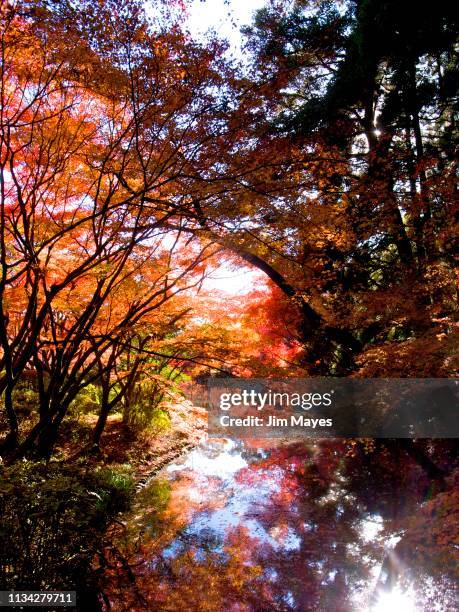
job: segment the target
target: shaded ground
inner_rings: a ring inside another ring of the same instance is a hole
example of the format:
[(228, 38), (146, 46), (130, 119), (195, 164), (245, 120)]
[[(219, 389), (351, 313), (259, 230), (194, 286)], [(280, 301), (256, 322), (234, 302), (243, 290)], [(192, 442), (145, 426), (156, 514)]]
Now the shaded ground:
[[(153, 474), (187, 450), (195, 446), (204, 439), (207, 425), (207, 415), (204, 409), (193, 406), (189, 401), (179, 398), (175, 401), (165, 404), (164, 408), (170, 418), (170, 427), (157, 431), (137, 432), (124, 425), (120, 412), (109, 416), (106, 427), (101, 439), (100, 452), (87, 455), (87, 466), (93, 465), (130, 464), (134, 469), (136, 480), (143, 481), (147, 475)], [(97, 420), (97, 415), (88, 415), (76, 422), (69, 421), (63, 428), (57, 448), (57, 456), (65, 461), (71, 461), (81, 456), (85, 443), (89, 442), (91, 433)]]
[[(207, 426), (207, 414), (205, 409), (194, 406), (190, 401), (178, 397), (163, 406), (170, 420), (170, 424), (167, 428), (136, 431), (128, 427), (123, 421), (121, 413), (117, 412), (109, 416), (101, 441), (99, 452), (88, 452), (92, 435), (98, 416), (93, 413), (82, 415), (75, 419), (69, 418), (62, 425), (53, 459), (68, 465), (83, 459), (87, 469), (100, 465), (129, 464), (133, 469), (136, 480), (143, 481), (147, 475), (153, 474), (186, 451), (194, 447), (204, 439)], [(25, 436), (35, 422), (30, 418), (24, 426), (21, 435)], [(0, 437), (7, 432), (6, 419), (0, 418)]]

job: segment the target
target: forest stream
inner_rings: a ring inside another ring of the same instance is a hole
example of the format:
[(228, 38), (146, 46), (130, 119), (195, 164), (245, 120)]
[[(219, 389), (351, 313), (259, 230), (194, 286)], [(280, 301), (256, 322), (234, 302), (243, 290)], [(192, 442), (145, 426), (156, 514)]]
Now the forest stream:
[(205, 442), (162, 470), (141, 489), (129, 514), (123, 517), (124, 528), (117, 530), (113, 548), (111, 569), (104, 574), (105, 610), (204, 610), (213, 611), (270, 610), (406, 612), (454, 610), (454, 553), (458, 546), (448, 540), (448, 492), (438, 491), (417, 468), (401, 470), (395, 454), (372, 448), (367, 453), (346, 451), (341, 441), (300, 442), (274, 448), (259, 448), (260, 443), (216, 439)]
[(117, 612), (459, 612), (459, 385), (457, 249), (458, 207), (459, 12), (452, 1), (377, 0), (0, 0), (0, 609), (34, 607), (42, 611)]

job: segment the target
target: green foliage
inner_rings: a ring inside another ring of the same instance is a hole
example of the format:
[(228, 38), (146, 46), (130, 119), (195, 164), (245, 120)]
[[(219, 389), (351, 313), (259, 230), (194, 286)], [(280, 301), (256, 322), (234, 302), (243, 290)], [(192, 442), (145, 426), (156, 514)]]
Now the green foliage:
[(123, 418), (125, 423), (134, 430), (148, 430), (157, 433), (166, 430), (170, 427), (170, 419), (167, 411), (164, 407), (164, 403), (167, 397), (172, 393), (178, 393), (178, 383), (189, 378), (172, 366), (166, 365), (159, 369), (158, 373), (151, 377), (140, 381), (136, 384), (132, 393), (125, 399), (123, 407)]
[(13, 397), (14, 402), (18, 411), (22, 412), (29, 413), (33, 412), (37, 407), (39, 403), (39, 398), (38, 394), (35, 390), (23, 385), (18, 385), (15, 390)]
[(111, 467), (106, 467), (100, 468), (94, 473), (97, 480), (99, 500), (97, 507), (101, 510), (107, 512), (113, 512), (126, 506), (134, 485), (134, 481), (129, 464), (124, 464), (115, 468)]
[(133, 429), (139, 431), (144, 431), (146, 430), (157, 433), (167, 430), (171, 426), (170, 418), (166, 410), (155, 404), (155, 400), (152, 400), (150, 404), (146, 398), (128, 407), (123, 413), (124, 419), (128, 426)]
[(168, 507), (171, 499), (171, 483), (166, 479), (154, 478), (146, 487), (142, 489), (138, 496), (137, 501), (131, 515), (137, 517), (137, 520), (128, 520), (128, 529), (133, 528), (133, 530), (138, 529), (138, 515), (140, 514), (142, 518), (142, 529), (147, 537), (152, 538), (156, 538), (161, 535), (162, 525), (161, 517)]
[(73, 415), (77, 416), (82, 414), (97, 413), (100, 408), (100, 389), (93, 384), (89, 384), (81, 390), (73, 401), (70, 406), (70, 410)]
[(0, 468), (0, 582), (4, 588), (51, 589), (82, 589), (95, 588), (94, 579), (90, 571), (94, 556), (102, 547), (102, 536), (111, 516), (127, 507), (133, 484), (128, 465), (117, 468), (101, 468), (91, 473), (84, 472), (79, 468), (24, 461), (13, 466)]

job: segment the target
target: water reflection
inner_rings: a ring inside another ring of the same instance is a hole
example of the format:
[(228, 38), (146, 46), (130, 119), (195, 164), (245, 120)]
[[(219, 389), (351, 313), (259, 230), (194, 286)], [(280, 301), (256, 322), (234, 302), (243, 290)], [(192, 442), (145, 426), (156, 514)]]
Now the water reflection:
[(403, 612), (413, 610), (454, 610), (454, 581), (457, 577), (457, 513), (457, 501), (454, 491), (432, 491), (433, 484), (417, 466), (387, 449), (362, 449), (331, 440), (285, 446), (266, 450), (226, 440), (211, 441), (188, 454), (184, 459), (168, 467), (140, 493), (125, 530), (119, 537), (103, 581), (107, 607), (117, 610), (139, 610), (254, 611), (271, 610)]

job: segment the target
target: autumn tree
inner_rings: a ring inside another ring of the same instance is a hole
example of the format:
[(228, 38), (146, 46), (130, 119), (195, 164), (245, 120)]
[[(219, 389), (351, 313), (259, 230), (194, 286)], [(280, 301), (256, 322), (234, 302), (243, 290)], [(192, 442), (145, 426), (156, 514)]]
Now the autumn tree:
[[(389, 372), (445, 375), (453, 368), (449, 356), (453, 352), (452, 317), (456, 301), (453, 267), (453, 247), (457, 197), (454, 152), (457, 133), (455, 124), (457, 59), (455, 48), (457, 21), (448, 2), (430, 5), (365, 2), (338, 3), (297, 1), (290, 6), (274, 3), (258, 12), (253, 27), (247, 29), (248, 45), (254, 56), (252, 92), (244, 94), (235, 105), (235, 114), (248, 113), (245, 138), (234, 145), (233, 155), (243, 157), (248, 171), (244, 181), (246, 192), (236, 199), (231, 192), (216, 208), (202, 207), (198, 221), (207, 231), (263, 272), (296, 304), (303, 317), (300, 328), (310, 373), (347, 374), (359, 370), (368, 375)], [(259, 159), (271, 160), (257, 173), (254, 168)], [(405, 357), (393, 363), (395, 357), (401, 349)]]
[[(41, 454), (49, 454), (69, 405), (83, 387), (96, 379), (105, 387), (99, 430), (112, 402), (115, 385), (126, 400), (131, 384), (115, 381), (117, 368), (127, 383), (148, 353), (161, 353), (156, 331), (138, 335), (142, 326), (154, 325), (154, 312), (165, 312), (164, 326), (181, 313), (164, 310), (166, 302), (200, 283), (206, 259), (223, 250), (262, 270), (283, 296), (258, 307), (256, 294), (247, 315), (253, 322), (264, 307), (269, 319), (287, 320), (291, 338), (275, 349), (289, 362), (314, 374), (385, 373), (443, 375), (452, 369), (451, 315), (456, 297), (453, 282), (454, 163), (456, 95), (452, 84), (458, 68), (454, 48), (457, 24), (444, 5), (438, 5), (431, 17), (418, 10), (413, 21), (393, 4), (297, 2), (288, 9), (274, 4), (260, 12), (246, 35), (255, 62), (250, 73), (223, 59), (225, 45), (213, 39), (199, 46), (173, 21), (151, 20), (137, 1), (69, 4), (65, 2), (25, 1), (2, 4), (1, 128), (0, 293), (1, 389), (10, 431), (6, 445), (17, 446), (20, 430), (12, 392), (29, 369), (36, 377), (40, 400), (40, 417), (19, 448), (18, 455), (38, 444)], [(166, 350), (164, 359), (200, 359), (204, 345), (190, 335), (180, 348)], [(238, 373), (255, 372), (265, 357), (247, 351)], [(125, 346), (134, 351), (132, 371), (119, 370)], [(220, 327), (216, 360), (227, 358), (222, 339), (230, 335)], [(259, 321), (265, 340), (273, 341), (273, 326)], [(385, 36), (386, 23), (396, 23), (395, 35)], [(239, 337), (251, 328), (242, 324)]]
[(140, 3), (81, 4), (24, 2), (2, 4), (1, 205), (1, 304), (0, 328), (2, 383), (10, 432), (6, 445), (17, 445), (19, 426), (12, 393), (24, 372), (31, 368), (37, 375), (40, 401), (40, 417), (14, 455), (19, 456), (37, 443), (42, 455), (51, 452), (60, 425), (78, 391), (112, 364), (114, 354), (143, 318), (198, 281), (203, 261), (221, 247), (204, 240), (199, 244), (181, 231), (185, 215), (207, 197), (207, 185), (211, 176), (222, 182), (217, 151), (228, 136), (222, 129), (222, 102), (217, 89), (226, 75), (217, 43), (206, 47), (195, 44), (173, 24), (163, 30), (148, 20)]

